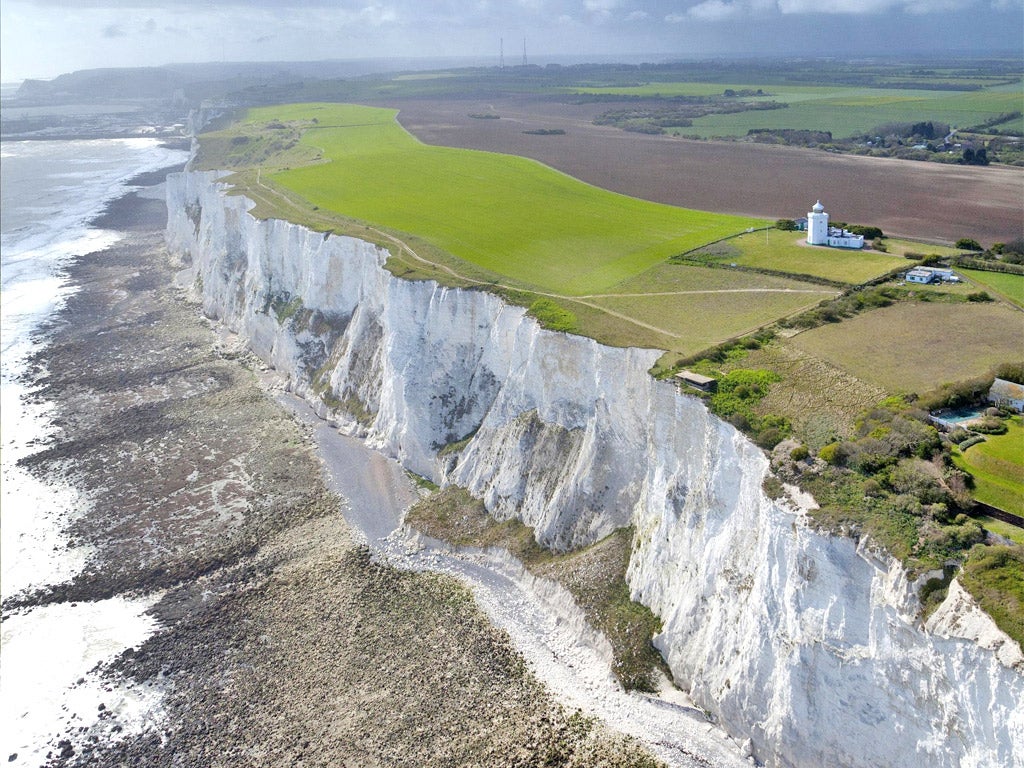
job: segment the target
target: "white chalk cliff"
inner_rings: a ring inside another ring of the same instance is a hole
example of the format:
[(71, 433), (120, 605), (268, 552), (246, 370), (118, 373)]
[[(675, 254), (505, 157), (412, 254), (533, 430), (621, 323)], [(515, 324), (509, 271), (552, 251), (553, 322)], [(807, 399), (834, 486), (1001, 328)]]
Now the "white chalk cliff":
[[(664, 630), (656, 639), (677, 681), (733, 735), (752, 738), (757, 758), (770, 766), (1024, 766), (1024, 655), (956, 585), (926, 627), (919, 621), (916, 591), (899, 564), (851, 541), (814, 532), (799, 509), (770, 500), (761, 489), (769, 465), (763, 453), (734, 428), (709, 414), (701, 402), (647, 375), (657, 351), (605, 347), (591, 340), (543, 330), (521, 310), (488, 293), (396, 279), (382, 268), (387, 253), (361, 240), (315, 233), (283, 221), (256, 221), (245, 198), (227, 195), (212, 173), (184, 173), (168, 180), (168, 246), (191, 259), (191, 282), (200, 291), (204, 311), (247, 339), (255, 353), (289, 377), (293, 389), (416, 473), (470, 489), (499, 518), (517, 517), (534, 528), (540, 542), (558, 550), (585, 545), (625, 525), (635, 525), (636, 540), (627, 578), (634, 597), (663, 618)], [(472, 436), (463, 449), (438, 457), (438, 449)]]

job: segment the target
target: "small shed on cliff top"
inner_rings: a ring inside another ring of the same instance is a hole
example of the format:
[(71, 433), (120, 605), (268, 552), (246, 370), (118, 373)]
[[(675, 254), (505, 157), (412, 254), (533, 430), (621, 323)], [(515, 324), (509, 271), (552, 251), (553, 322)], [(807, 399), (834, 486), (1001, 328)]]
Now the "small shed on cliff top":
[(687, 370), (683, 370), (675, 375), (676, 379), (685, 384), (706, 392), (714, 392), (717, 388), (717, 381), (715, 378), (706, 376)]

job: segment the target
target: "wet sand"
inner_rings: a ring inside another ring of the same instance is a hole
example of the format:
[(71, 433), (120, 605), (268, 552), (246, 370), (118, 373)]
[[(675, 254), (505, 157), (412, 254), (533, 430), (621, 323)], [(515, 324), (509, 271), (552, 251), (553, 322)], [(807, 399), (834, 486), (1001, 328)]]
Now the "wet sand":
[[(341, 500), (327, 491), (308, 427), (299, 424), (260, 386), (258, 361), (221, 339), (172, 284), (180, 265), (169, 257), (162, 245), (163, 206), (147, 191), (113, 203), (102, 224), (129, 232), (125, 240), (106, 251), (82, 258), (69, 270), (78, 290), (51, 325), (52, 342), (35, 360), (41, 398), (54, 402), (59, 434), (27, 464), (38, 477), (61, 477), (88, 493), (93, 505), (71, 528), (73, 543), (91, 545), (94, 553), (84, 573), (72, 582), (11, 601), (3, 609), (162, 592), (152, 612), (161, 624), (155, 635), (96, 672), (112, 685), (123, 679), (164, 691), (162, 710), (149, 731), (117, 740), (123, 727), (114, 713), (102, 712), (98, 726), (68, 734), (51, 748), (48, 766), (234, 766), (651, 765), (651, 759), (631, 742), (555, 704), (502, 632), (490, 625), (465, 588), (449, 577), (398, 571), (375, 561), (344, 520)], [(360, 508), (373, 506), (372, 481)]]

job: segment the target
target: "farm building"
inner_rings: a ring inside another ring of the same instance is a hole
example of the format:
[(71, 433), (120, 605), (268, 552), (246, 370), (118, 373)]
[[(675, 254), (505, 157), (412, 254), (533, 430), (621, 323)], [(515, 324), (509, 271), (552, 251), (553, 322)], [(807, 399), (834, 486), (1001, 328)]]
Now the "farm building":
[(959, 282), (960, 278), (954, 273), (952, 269), (944, 268), (922, 267), (917, 267), (906, 273), (905, 278), (907, 282), (926, 284), (942, 282)]
[(819, 199), (807, 215), (807, 243), (811, 245), (826, 245), (832, 247), (859, 249), (864, 248), (864, 237), (850, 232), (844, 229), (829, 226), (829, 216)]
[(988, 394), (988, 400), (996, 406), (1005, 407), (1018, 412), (1024, 412), (1024, 386), (1004, 379), (996, 378)]
[(714, 392), (717, 388), (717, 380), (712, 377), (701, 375), (688, 370), (683, 370), (675, 375), (678, 380), (683, 383), (705, 392)]

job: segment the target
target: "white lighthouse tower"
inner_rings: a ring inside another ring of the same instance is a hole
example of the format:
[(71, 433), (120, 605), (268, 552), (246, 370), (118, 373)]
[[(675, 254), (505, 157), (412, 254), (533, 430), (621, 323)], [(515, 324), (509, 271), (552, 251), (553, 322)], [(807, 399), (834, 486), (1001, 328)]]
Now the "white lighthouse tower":
[(807, 243), (813, 245), (826, 245), (828, 242), (829, 230), (829, 217), (819, 199), (813, 207), (811, 212), (807, 213)]

